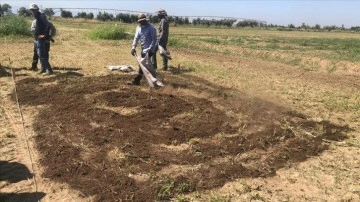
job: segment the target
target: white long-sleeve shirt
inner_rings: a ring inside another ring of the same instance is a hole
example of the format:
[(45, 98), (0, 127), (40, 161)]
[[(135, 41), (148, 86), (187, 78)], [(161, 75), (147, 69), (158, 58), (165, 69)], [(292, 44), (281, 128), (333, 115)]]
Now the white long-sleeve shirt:
[(155, 48), (157, 41), (157, 33), (155, 28), (149, 23), (145, 24), (147, 25), (141, 26), (139, 25), (136, 29), (135, 35), (134, 38), (132, 45), (132, 48), (135, 49), (139, 40), (140, 40), (141, 44), (142, 53), (146, 54), (150, 49), (154, 54), (155, 52)]

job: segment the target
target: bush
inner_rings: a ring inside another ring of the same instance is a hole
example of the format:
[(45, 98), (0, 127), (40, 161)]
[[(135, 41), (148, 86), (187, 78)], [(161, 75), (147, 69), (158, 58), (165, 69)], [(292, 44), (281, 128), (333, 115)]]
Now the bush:
[(91, 39), (96, 40), (100, 39), (111, 40), (128, 39), (130, 36), (123, 27), (113, 26), (108, 25), (106, 26), (102, 26), (97, 28), (93, 30), (88, 33), (88, 37)]
[(24, 36), (32, 36), (32, 34), (30, 30), (30, 24), (24, 19), (26, 18), (15, 16), (9, 16), (5, 17), (1, 17), (0, 20), (0, 35), (3, 36), (15, 35)]

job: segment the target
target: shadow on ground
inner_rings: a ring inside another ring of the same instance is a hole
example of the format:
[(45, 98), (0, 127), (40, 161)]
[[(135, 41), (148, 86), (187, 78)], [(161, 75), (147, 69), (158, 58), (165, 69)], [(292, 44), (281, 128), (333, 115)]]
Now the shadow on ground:
[(23, 180), (27, 180), (32, 178), (33, 176), (29, 169), (24, 165), (20, 163), (14, 162), (4, 161), (0, 161), (0, 173), (1, 173), (0, 177), (0, 181), (6, 181), (10, 183), (15, 183), (19, 182)]
[(45, 195), (45, 193), (41, 192), (37, 192), (33, 193), (0, 193), (0, 201), (7, 202), (36, 202), (41, 201), (41, 200)]
[(0, 77), (10, 77), (11, 75), (11, 69), (7, 67), (3, 66), (2, 67), (0, 63)]
[[(20, 163), (14, 162), (4, 161), (0, 161), (0, 181), (5, 181), (9, 183), (17, 183), (24, 180), (28, 180), (32, 178), (34, 176), (33, 175), (28, 168), (24, 165)], [(34, 202), (41, 201), (39, 200), (45, 196), (46, 195), (42, 192), (26, 193), (6, 193), (2, 192), (1, 194), (0, 192), (0, 201), (9, 202), (17, 202), (21, 201), (28, 202)]]
[(327, 121), (316, 122), (302, 114), (292, 111), (285, 107), (234, 90), (221, 87), (202, 79), (184, 74), (180, 76), (167, 74), (167, 87), (159, 90), (149, 90), (147, 86), (133, 87), (124, 84), (133, 77), (130, 75), (112, 75), (97, 77), (69, 77), (29, 78), (18, 81), (18, 94), (21, 106), (42, 106), (34, 124), (37, 147), (41, 154), (41, 163), (45, 169), (43, 176), (60, 182), (66, 182), (86, 196), (95, 196), (95, 201), (134, 200), (139, 201), (168, 200), (180, 194), (219, 187), (230, 181), (246, 177), (267, 177), (275, 175), (277, 170), (318, 155), (329, 147), (325, 140), (340, 141), (345, 139), (350, 128), (333, 124)]
[(68, 71), (77, 71), (82, 70), (82, 68), (72, 67), (53, 67), (53, 70)]

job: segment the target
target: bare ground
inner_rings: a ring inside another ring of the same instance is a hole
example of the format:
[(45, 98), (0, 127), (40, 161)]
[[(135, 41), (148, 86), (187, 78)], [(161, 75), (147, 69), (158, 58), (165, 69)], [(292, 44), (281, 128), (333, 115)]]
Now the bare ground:
[[(81, 197), (97, 201), (133, 200), (137, 201), (168, 200), (181, 194), (211, 190), (240, 179), (252, 179), (260, 180), (275, 176), (279, 170), (291, 167), (312, 158), (320, 156), (325, 151), (329, 149), (331, 141), (343, 141), (348, 138), (347, 133), (353, 129), (345, 125), (338, 125), (325, 120), (315, 121), (303, 114), (260, 98), (254, 97), (230, 88), (225, 88), (202, 79), (185, 74), (167, 74), (167, 87), (157, 90), (150, 90), (146, 87), (129, 87), (124, 84), (130, 79), (129, 75), (113, 74), (104, 76), (88, 77), (70, 71), (58, 72), (55, 76), (46, 78), (31, 77), (19, 74), (17, 82), (17, 91), (20, 105), (25, 109), (38, 109), (33, 118), (34, 146), (39, 154), (39, 162), (43, 170), (40, 177), (62, 184), (67, 184), (72, 189), (79, 191)], [(1, 166), (9, 167), (10, 161), (4, 161)], [(36, 197), (45, 193), (32, 192)], [(15, 94), (11, 93), (12, 101), (15, 101)], [(12, 194), (3, 196), (13, 198)], [(6, 76), (7, 82), (12, 80)]]
[[(166, 88), (151, 91), (144, 83), (139, 87), (130, 87), (125, 84), (134, 74), (111, 73), (98, 66), (104, 61), (91, 61), (97, 50), (84, 54), (80, 54), (85, 64), (77, 64), (79, 58), (72, 60), (63, 60), (67, 53), (54, 57), (54, 63), (64, 65), (55, 69), (55, 75), (50, 77), (39, 76), (23, 67), (23, 60), (28, 51), (19, 48), (13, 64), (18, 98), (25, 121), (24, 126), (16, 105), (13, 81), (9, 67), (1, 67), (1, 123), (0, 200), (11, 201), (121, 201), (166, 201), (171, 200), (216, 201), (360, 201), (359, 170), (360, 160), (359, 115), (357, 111), (347, 112), (336, 100), (346, 99), (346, 95), (353, 94), (349, 99), (356, 99), (360, 86), (359, 77), (345, 74), (331, 74), (300, 69), (274, 62), (268, 62), (214, 54), (173, 50), (174, 54), (184, 57), (178, 60), (181, 73), (175, 68), (160, 74), (165, 80)], [(218, 67), (215, 74), (200, 75), (189, 67), (180, 64), (187, 60)], [(86, 42), (78, 46), (83, 48), (81, 53), (94, 42)]]

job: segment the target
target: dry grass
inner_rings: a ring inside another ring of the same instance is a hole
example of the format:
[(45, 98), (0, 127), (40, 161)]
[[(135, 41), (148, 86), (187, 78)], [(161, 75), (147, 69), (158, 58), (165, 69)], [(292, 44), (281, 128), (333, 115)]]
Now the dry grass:
[[(194, 45), (202, 48), (192, 50), (182, 46), (169, 48), (175, 59), (169, 63), (176, 67), (180, 65), (183, 70), (189, 70), (191, 74), (226, 87), (229, 87), (256, 97), (262, 98), (305, 114), (316, 120), (328, 120), (335, 123), (349, 126), (355, 130), (349, 133), (349, 138), (343, 142), (330, 142), (331, 149), (318, 156), (299, 164), (279, 170), (275, 177), (252, 179), (241, 179), (227, 184), (223, 187), (215, 190), (193, 193), (188, 196), (178, 196), (178, 200), (184, 200), (189, 197), (196, 201), (249, 201), (253, 200), (264, 201), (360, 201), (360, 132), (360, 90), (359, 61), (333, 60), (329, 58), (325, 59), (317, 56), (311, 51), (305, 54), (299, 50), (291, 51), (279, 51), (275, 49), (269, 51), (245, 48), (240, 45), (219, 44), (193, 40)], [(131, 40), (107, 41), (92, 41), (85, 38), (85, 33), (91, 29), (102, 25), (92, 21), (64, 21), (56, 19), (54, 23), (58, 29), (58, 35), (51, 49), (50, 63), (59, 70), (73, 68), (86, 76), (97, 76), (111, 73), (104, 66), (125, 64), (137, 67), (136, 62), (130, 54)], [(284, 32), (260, 30), (216, 29), (171, 27), (171, 33), (173, 38), (186, 41), (189, 36), (202, 36), (210, 38), (223, 37), (254, 37), (258, 46), (265, 43), (271, 37), (294, 38), (328, 38), (353, 39), (360, 40), (360, 34), (346, 33)], [(6, 41), (1, 38), (0, 63), (15, 68), (30, 67), (32, 56), (32, 38), (28, 38), (15, 41)], [(124, 25), (130, 33), (135, 29), (135, 25)], [(311, 67), (311, 71), (305, 67)]]

